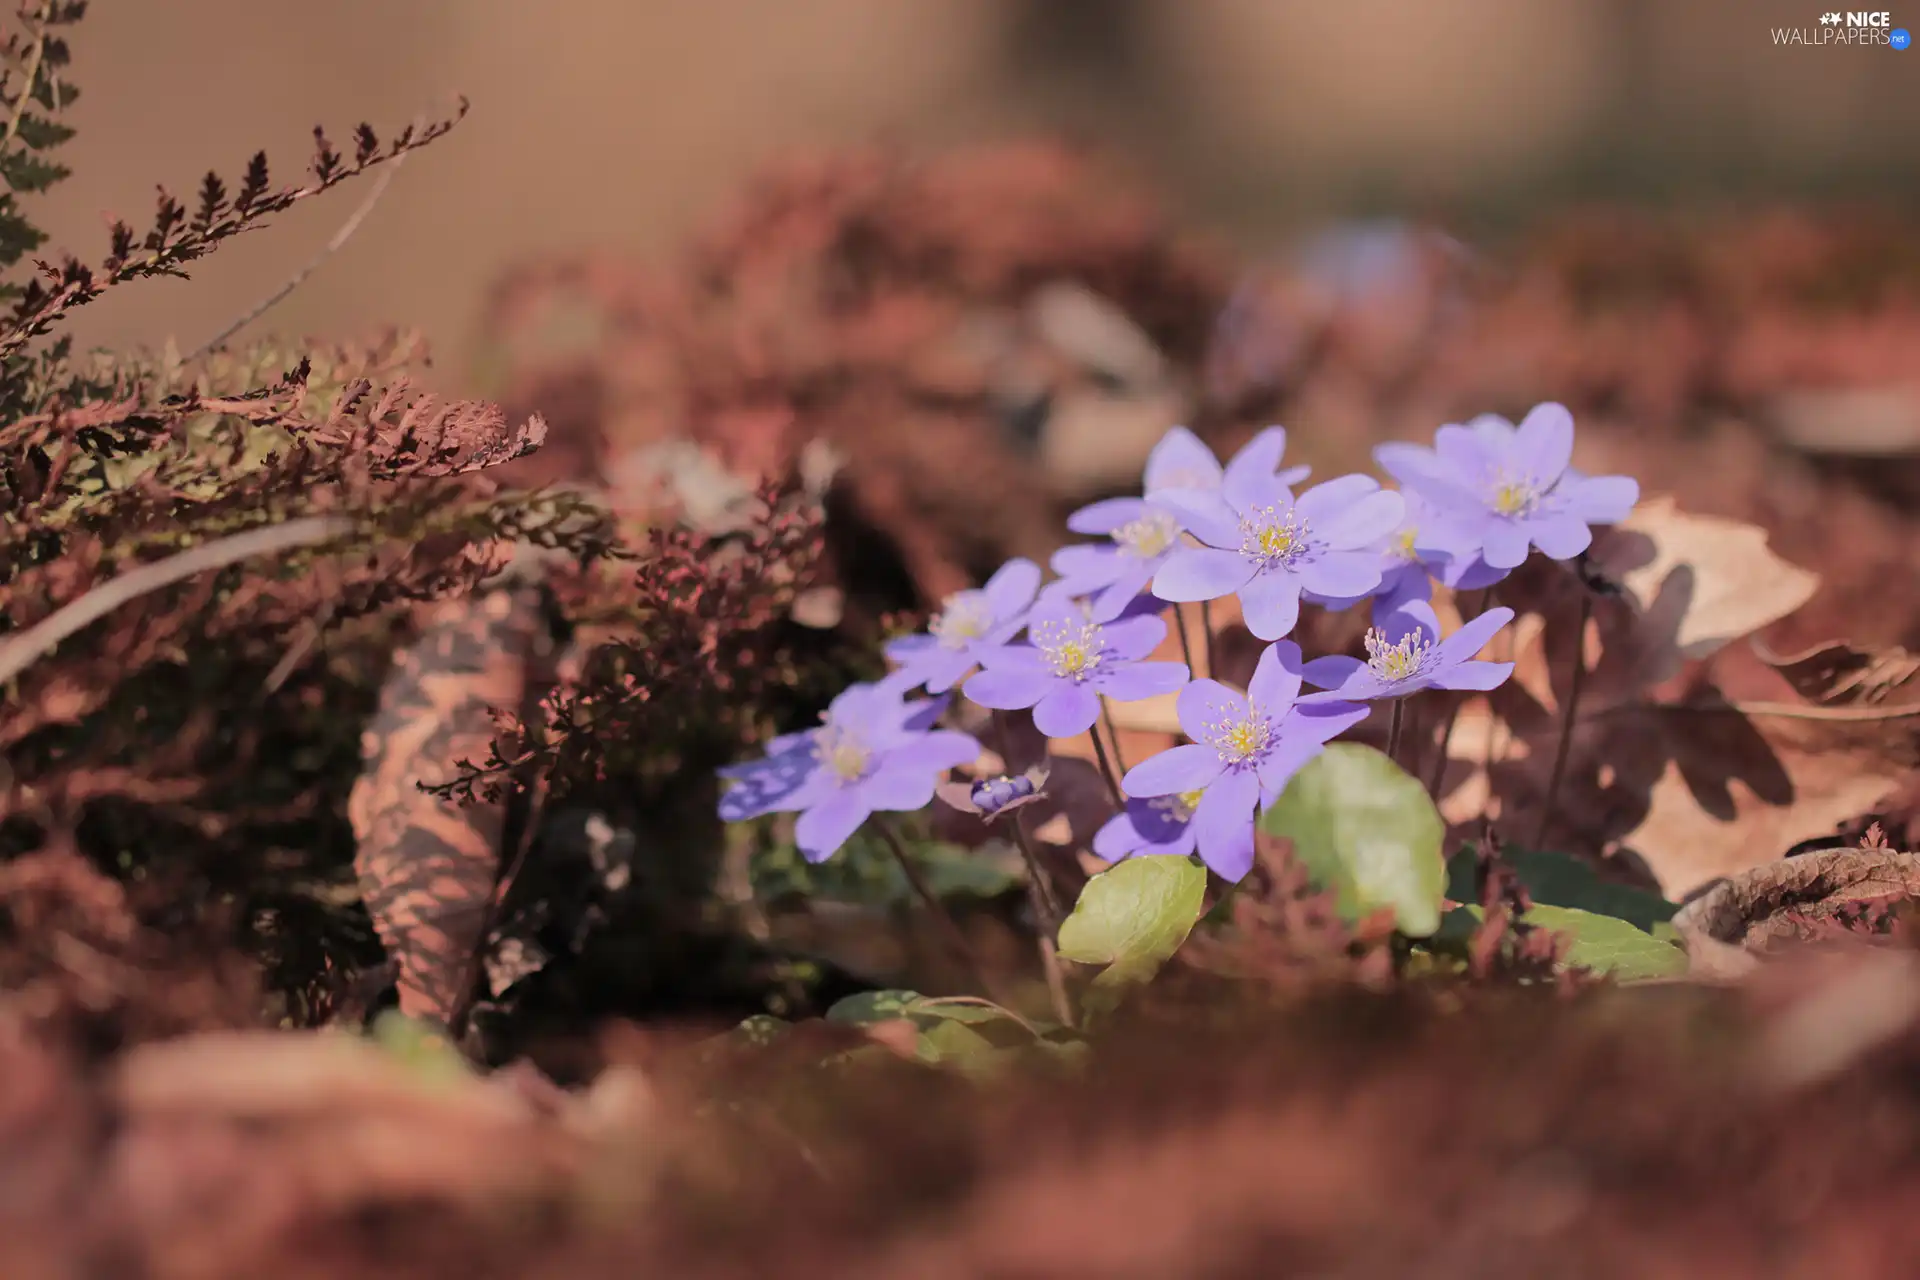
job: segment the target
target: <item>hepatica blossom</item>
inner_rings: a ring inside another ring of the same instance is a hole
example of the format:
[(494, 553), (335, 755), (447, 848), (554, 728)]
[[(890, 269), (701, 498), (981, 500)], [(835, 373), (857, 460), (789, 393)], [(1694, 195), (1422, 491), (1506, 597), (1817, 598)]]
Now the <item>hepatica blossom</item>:
[(1003, 565), (982, 588), (963, 590), (948, 596), (926, 632), (890, 641), (883, 652), (900, 667), (887, 681), (904, 692), (923, 685), (934, 695), (948, 691), (977, 665), (976, 648), (1003, 644), (1019, 634), (1040, 584), (1042, 571), (1032, 561), (1016, 558)]
[[(1150, 452), (1143, 475), (1143, 495), (1150, 500), (1172, 491), (1208, 493), (1220, 490), (1225, 472), (1211, 449), (1183, 425), (1171, 428)], [(1244, 466), (1275, 474), (1284, 455), (1287, 437), (1284, 427), (1272, 426), (1265, 428), (1237, 452), (1229, 467)], [(1308, 478), (1312, 468), (1299, 465), (1275, 476), (1281, 484), (1291, 487)]]
[[(1442, 513), (1415, 494), (1402, 493), (1406, 509), (1399, 525), (1368, 549), (1379, 557), (1381, 577), (1371, 596), (1374, 625), (1408, 603), (1431, 601), (1434, 578), (1456, 587), (1460, 568), (1478, 559), (1479, 549), (1470, 537), (1453, 528)], [(1303, 590), (1302, 600), (1336, 611), (1348, 608), (1368, 597), (1334, 598)]]
[(898, 686), (861, 684), (846, 688), (831, 704), (819, 728), (773, 739), (765, 759), (719, 770), (737, 784), (720, 799), (719, 814), (724, 821), (739, 821), (775, 812), (799, 812), (795, 841), (809, 862), (821, 862), (834, 853), (876, 811), (917, 811), (932, 801), (936, 786), (949, 769), (975, 761), (981, 745), (968, 734), (930, 728), (947, 700), (902, 701)]
[(1193, 825), (1193, 817), (1204, 795), (1203, 791), (1197, 791), (1160, 796), (1128, 798), (1121, 812), (1110, 819), (1095, 833), (1091, 848), (1095, 855), (1109, 862), (1117, 862), (1133, 856), (1188, 856), (1195, 852), (1198, 837)]
[(1570, 412), (1562, 405), (1545, 402), (1529, 412), (1517, 428), (1498, 415), (1483, 415), (1466, 424), (1440, 427), (1432, 448), (1402, 442), (1379, 446), (1374, 454), (1384, 469), (1445, 514), (1446, 519), (1476, 544), (1486, 566), (1497, 573), (1519, 566), (1534, 546), (1551, 559), (1568, 560), (1591, 545), (1591, 525), (1622, 521), (1639, 499), (1638, 483), (1628, 476), (1588, 476), (1569, 468), (1575, 430)]
[(1331, 599), (1363, 599), (1381, 584), (1381, 556), (1372, 546), (1395, 529), (1404, 517), (1404, 499), (1363, 475), (1348, 475), (1313, 487), (1296, 498), (1262, 461), (1243, 451), (1227, 469), (1218, 494), (1172, 491), (1162, 499), (1180, 511), (1185, 526), (1204, 546), (1175, 551), (1153, 578), (1152, 593), (1169, 602), (1206, 601), (1237, 593), (1248, 629), (1261, 640), (1274, 641), (1286, 636), (1296, 623), (1303, 591)]
[(1511, 674), (1513, 663), (1473, 660), (1491, 637), (1514, 618), (1513, 610), (1503, 607), (1488, 610), (1462, 625), (1454, 634), (1441, 640), (1439, 621), (1429, 603), (1413, 600), (1368, 631), (1364, 641), (1368, 657), (1365, 661), (1346, 655), (1325, 656), (1306, 662), (1302, 673), (1306, 682), (1329, 692), (1307, 696), (1303, 705), (1324, 701), (1370, 701), (1400, 698), (1428, 689), (1487, 691), (1498, 686)]
[(1101, 623), (1064, 595), (1049, 592), (1035, 607), (1029, 619), (1027, 642), (978, 650), (983, 669), (963, 686), (964, 695), (981, 706), (1001, 710), (1032, 708), (1035, 727), (1051, 738), (1074, 737), (1089, 730), (1100, 716), (1102, 696), (1125, 702), (1174, 692), (1187, 682), (1190, 673), (1184, 663), (1144, 660), (1166, 636), (1168, 626), (1160, 617), (1136, 615)]
[(1257, 807), (1273, 804), (1291, 777), (1337, 735), (1366, 717), (1367, 708), (1331, 700), (1296, 702), (1302, 681), (1301, 649), (1291, 640), (1267, 646), (1245, 694), (1210, 679), (1196, 680), (1181, 691), (1175, 707), (1182, 729), (1193, 741), (1153, 756), (1130, 769), (1121, 784), (1130, 798), (1179, 797), (1179, 811), (1190, 811), (1196, 847), (1203, 861), (1226, 880), (1238, 882), (1251, 867), (1254, 853), (1253, 820)]

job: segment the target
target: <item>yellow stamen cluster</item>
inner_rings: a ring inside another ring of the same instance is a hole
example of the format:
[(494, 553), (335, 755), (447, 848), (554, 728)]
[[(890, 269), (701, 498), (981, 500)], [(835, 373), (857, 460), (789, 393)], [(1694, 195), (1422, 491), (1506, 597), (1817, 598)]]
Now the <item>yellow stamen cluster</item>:
[(1272, 722), (1255, 707), (1249, 704), (1236, 715), (1224, 714), (1217, 707), (1209, 710), (1215, 717), (1204, 724), (1206, 742), (1214, 748), (1222, 759), (1230, 764), (1243, 763), (1260, 755), (1267, 749), (1272, 733)]
[(840, 785), (844, 786), (860, 780), (867, 771), (872, 759), (872, 751), (857, 735), (829, 722), (815, 732), (816, 756)]
[(1419, 672), (1431, 647), (1423, 633), (1417, 630), (1408, 632), (1398, 643), (1389, 644), (1383, 632), (1375, 628), (1369, 630), (1364, 638), (1369, 667), (1384, 681), (1395, 682), (1409, 679)]
[(1032, 640), (1056, 676), (1083, 680), (1092, 674), (1100, 664), (1105, 652), (1103, 629), (1095, 622), (1064, 623), (1052, 622), (1041, 625), (1032, 634)]
[(1168, 815), (1172, 821), (1183, 823), (1191, 821), (1204, 795), (1202, 790), (1194, 790), (1156, 798), (1151, 802), (1153, 806)]
[(1306, 522), (1290, 507), (1284, 510), (1270, 505), (1246, 514), (1241, 521), (1242, 554), (1260, 562), (1262, 566), (1291, 563), (1306, 546), (1309, 530)]
[(1499, 514), (1509, 516), (1522, 516), (1530, 513), (1538, 500), (1539, 495), (1533, 485), (1526, 481), (1503, 480), (1493, 487), (1493, 508)]
[(1161, 512), (1149, 512), (1123, 525), (1112, 533), (1113, 538), (1123, 552), (1144, 560), (1156, 557), (1172, 546), (1179, 535), (1179, 525), (1172, 516)]
[(929, 632), (943, 648), (958, 651), (966, 648), (968, 644), (983, 637), (991, 627), (993, 620), (991, 607), (983, 593), (972, 590), (954, 593), (945, 599), (942, 610), (930, 621)]

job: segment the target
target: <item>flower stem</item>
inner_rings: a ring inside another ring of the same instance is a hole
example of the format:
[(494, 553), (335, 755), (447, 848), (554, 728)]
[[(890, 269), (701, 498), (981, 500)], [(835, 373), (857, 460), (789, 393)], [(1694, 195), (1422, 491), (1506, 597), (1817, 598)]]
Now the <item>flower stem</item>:
[(1102, 697), (1102, 718), (1111, 742), (1114, 766), (1118, 777), (1123, 777), (1127, 771), (1127, 766), (1122, 754), (1120, 736), (1111, 714), (1110, 704)]
[[(1427, 787), (1430, 795), (1437, 803), (1447, 764), (1450, 742), (1461, 708), (1466, 699), (1455, 694), (1439, 738), (1437, 756), (1432, 768)], [(1481, 592), (1473, 615), (1477, 616), (1492, 604), (1494, 588), (1488, 587)], [(1463, 613), (1462, 622), (1467, 619)]]
[(1214, 639), (1210, 616), (1210, 602), (1203, 600), (1200, 604), (1201, 623), (1205, 658), (1205, 678), (1211, 679), (1215, 677), (1214, 650)]
[(1098, 723), (1090, 727), (1088, 735), (1094, 748), (1097, 762), (1112, 799), (1117, 807), (1124, 806), (1124, 796), (1100, 731)]
[(1060, 908), (1052, 893), (1047, 876), (1032, 848), (1020, 812), (1008, 815), (1018, 847), (1027, 867), (1030, 904), (1036, 917), (1038, 951), (1055, 1014), (1065, 1027), (1075, 1026), (1072, 1009), (1057, 954), (1056, 938), (1060, 922)]
[(1176, 626), (1181, 646), (1183, 657), (1191, 675), (1194, 670), (1193, 652), (1183, 605), (1176, 603), (1171, 606), (1174, 613)]
[(1581, 604), (1574, 645), (1574, 664), (1562, 718), (1561, 731), (1534, 842), (1534, 849), (1542, 849), (1553, 815), (1555, 802), (1568, 760), (1573, 729), (1585, 675), (1585, 635), (1592, 612), (1592, 593), (1583, 583), (1581, 589)]
[(1397, 763), (1401, 742), (1406, 698), (1397, 698), (1392, 701), (1388, 742), (1386, 753), (1390, 761)]
[(998, 1003), (1005, 1004), (990, 978), (979, 956), (957, 923), (948, 912), (908, 856), (892, 824), (877, 813), (871, 818), (912, 889), (938, 925), (953, 952), (970, 970), (983, 991)]

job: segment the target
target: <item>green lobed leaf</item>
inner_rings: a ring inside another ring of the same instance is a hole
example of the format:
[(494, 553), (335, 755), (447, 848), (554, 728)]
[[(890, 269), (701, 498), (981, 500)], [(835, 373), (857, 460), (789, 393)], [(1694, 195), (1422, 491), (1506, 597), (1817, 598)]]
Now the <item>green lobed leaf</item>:
[(1428, 937), (1439, 927), (1447, 875), (1443, 851), (1445, 824), (1423, 785), (1379, 751), (1361, 744), (1334, 742), (1300, 770), (1260, 820), (1263, 832), (1290, 839), (1317, 885), (1336, 894), (1339, 912), (1352, 923), (1386, 906), (1393, 909), (1398, 930), (1411, 937)]
[(1203, 903), (1206, 880), (1205, 870), (1187, 858), (1167, 856), (1132, 857), (1091, 878), (1058, 934), (1059, 955), (1077, 963), (1109, 966), (1102, 980), (1128, 981), (1148, 978), (1180, 947), (1196, 923)]
[(1567, 935), (1572, 940), (1563, 963), (1609, 975), (1622, 982), (1683, 974), (1689, 965), (1685, 951), (1618, 917), (1571, 908), (1537, 905), (1523, 917), (1527, 923)]

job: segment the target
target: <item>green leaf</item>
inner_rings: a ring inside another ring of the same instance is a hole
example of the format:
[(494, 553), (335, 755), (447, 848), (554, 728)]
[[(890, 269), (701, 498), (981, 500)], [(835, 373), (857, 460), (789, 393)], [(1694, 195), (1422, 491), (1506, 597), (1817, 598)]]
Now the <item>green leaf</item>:
[(1393, 909), (1398, 930), (1411, 937), (1428, 937), (1439, 927), (1447, 870), (1442, 852), (1445, 824), (1422, 784), (1374, 748), (1335, 741), (1296, 774), (1277, 801), (1261, 817), (1261, 829), (1271, 835), (1288, 837), (1319, 887), (1335, 892), (1342, 917), (1353, 923), (1385, 906)]
[(369, 1034), (375, 1044), (427, 1080), (437, 1082), (449, 1082), (470, 1077), (473, 1073), (467, 1061), (436, 1027), (389, 1009), (376, 1017)]
[(1126, 860), (1089, 880), (1069, 917), (1062, 924), (1058, 937), (1059, 955), (1078, 963), (1110, 966), (1102, 978), (1117, 981), (1145, 980), (1176, 952), (1196, 923), (1204, 899), (1206, 871), (1185, 857), (1143, 856)]
[(1688, 969), (1685, 951), (1617, 917), (1575, 909), (1543, 905), (1534, 907), (1524, 918), (1527, 923), (1568, 935), (1573, 940), (1564, 958), (1565, 965), (1607, 974), (1622, 982), (1681, 974)]
[(730, 1034), (736, 1040), (757, 1046), (770, 1044), (789, 1029), (790, 1023), (768, 1014), (760, 1014), (748, 1017), (738, 1024)]
[[(1673, 918), (1679, 907), (1654, 892), (1604, 880), (1590, 863), (1573, 855), (1552, 851), (1531, 851), (1505, 846), (1501, 854), (1537, 904), (1583, 910), (1622, 919), (1645, 931)], [(1474, 902), (1474, 854), (1465, 849), (1450, 862), (1448, 896), (1460, 902)]]
[(826, 1021), (851, 1025), (866, 1025), (909, 1016), (917, 1002), (923, 998), (918, 992), (898, 989), (887, 989), (862, 993), (843, 998), (827, 1010), (824, 1016)]

